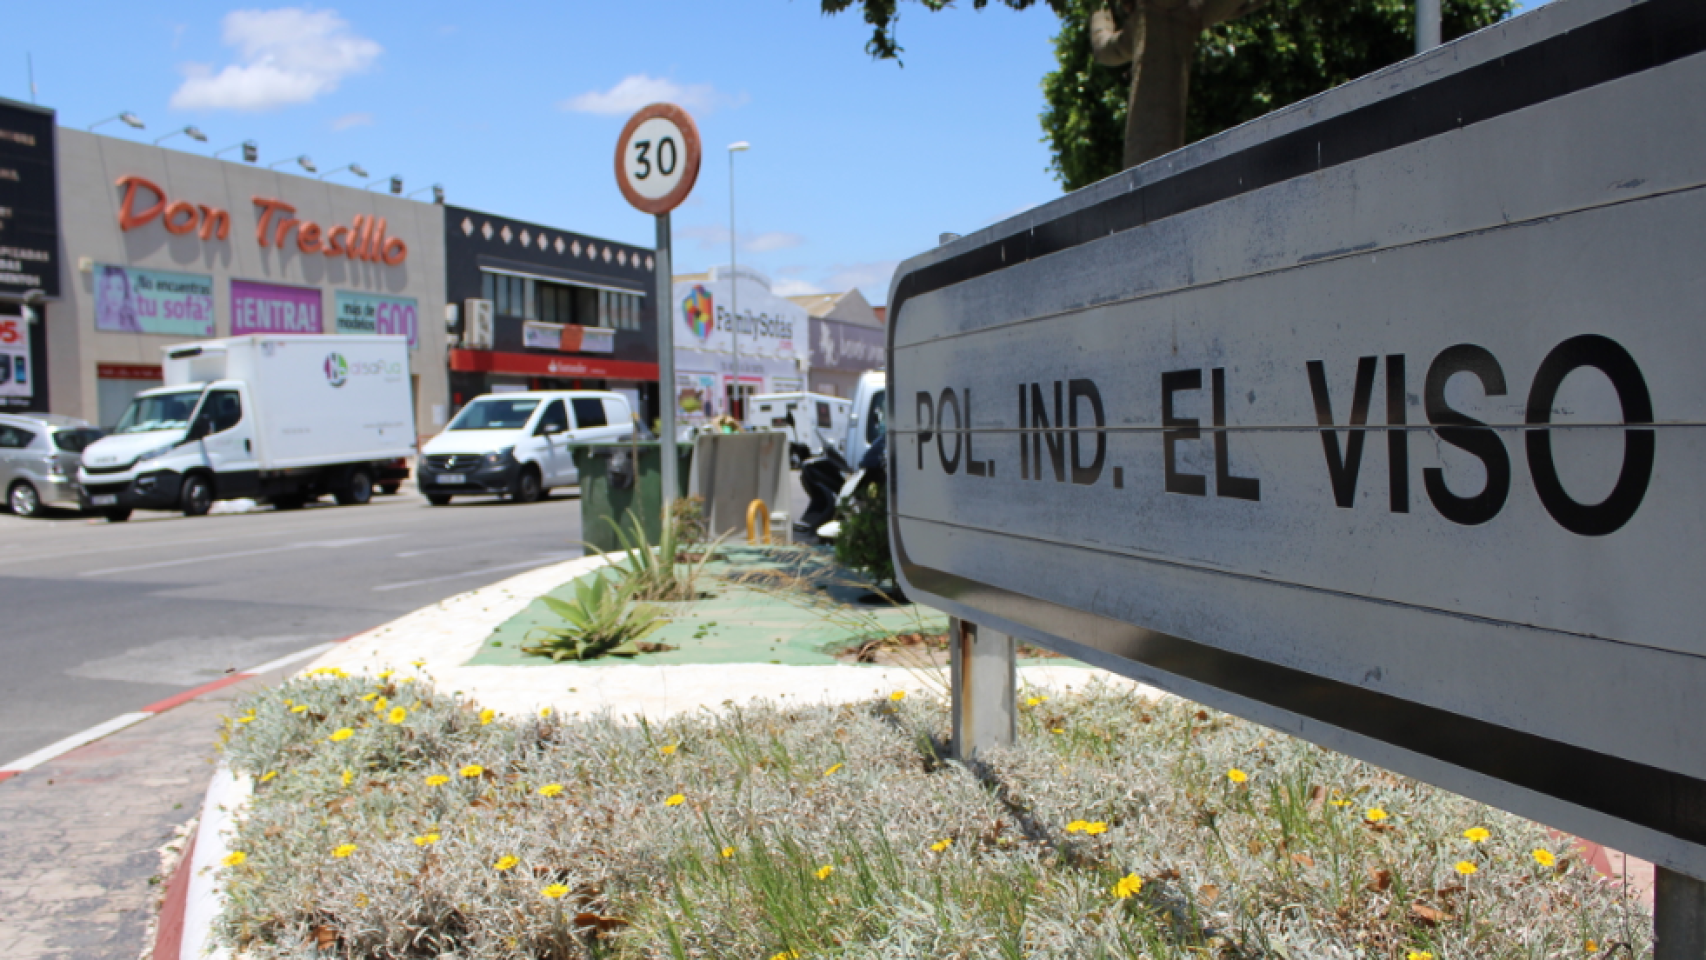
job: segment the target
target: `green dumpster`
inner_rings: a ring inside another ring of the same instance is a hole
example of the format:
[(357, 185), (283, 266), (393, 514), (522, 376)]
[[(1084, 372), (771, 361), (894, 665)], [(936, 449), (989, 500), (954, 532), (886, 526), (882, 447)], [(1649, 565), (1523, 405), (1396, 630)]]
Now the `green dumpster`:
[[(628, 513), (630, 509), (641, 518), (649, 542), (656, 544), (661, 536), (661, 444), (654, 442), (587, 445), (574, 447), (574, 462), (580, 479), (582, 538), (588, 545), (606, 551), (616, 551), (623, 548), (613, 523), (629, 528)], [(686, 497), (692, 452), (692, 444), (678, 444), (678, 497)]]

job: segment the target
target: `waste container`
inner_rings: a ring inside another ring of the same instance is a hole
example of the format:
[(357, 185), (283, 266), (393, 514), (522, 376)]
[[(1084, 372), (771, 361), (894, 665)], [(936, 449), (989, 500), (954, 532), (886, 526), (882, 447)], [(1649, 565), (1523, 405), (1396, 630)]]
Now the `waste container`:
[[(654, 442), (583, 445), (574, 448), (574, 462), (580, 478), (582, 538), (591, 547), (613, 552), (624, 548), (613, 524), (621, 524), (624, 530), (631, 530), (630, 510), (640, 517), (649, 542), (656, 544), (661, 536), (661, 444)], [(693, 447), (689, 444), (678, 444), (678, 498), (686, 496)]]

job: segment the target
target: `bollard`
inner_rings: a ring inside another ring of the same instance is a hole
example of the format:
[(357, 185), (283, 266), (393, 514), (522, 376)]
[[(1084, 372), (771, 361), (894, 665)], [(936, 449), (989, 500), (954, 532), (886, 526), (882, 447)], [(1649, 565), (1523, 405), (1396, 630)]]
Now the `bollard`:
[[(768, 545), (771, 537), (770, 516), (767, 504), (761, 499), (754, 499), (749, 505), (746, 517), (747, 543), (752, 544), (759, 543)], [(762, 523), (762, 540), (755, 539), (760, 519)]]
[(1011, 636), (952, 617), (949, 622), (950, 670), (953, 753), (961, 762), (970, 762), (982, 748), (1012, 745), (1016, 737), (1016, 645)]

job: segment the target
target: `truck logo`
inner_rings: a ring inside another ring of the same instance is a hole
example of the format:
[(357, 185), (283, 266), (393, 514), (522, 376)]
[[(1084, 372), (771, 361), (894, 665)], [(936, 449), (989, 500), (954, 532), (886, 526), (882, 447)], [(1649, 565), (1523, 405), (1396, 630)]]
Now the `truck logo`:
[(340, 353), (334, 352), (327, 355), (324, 365), (324, 371), (329, 384), (334, 388), (343, 386), (347, 381), (349, 374), (349, 365)]

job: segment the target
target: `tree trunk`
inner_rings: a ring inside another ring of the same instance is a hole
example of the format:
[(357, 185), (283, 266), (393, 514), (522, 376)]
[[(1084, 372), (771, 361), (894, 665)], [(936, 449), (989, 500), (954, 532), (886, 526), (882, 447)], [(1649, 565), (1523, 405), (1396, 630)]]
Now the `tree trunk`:
[(1205, 26), (1199, 13), (1190, 9), (1156, 9), (1154, 4), (1139, 4), (1124, 27), (1132, 36), (1132, 75), (1122, 165), (1128, 169), (1184, 146), (1190, 75), (1197, 41)]

